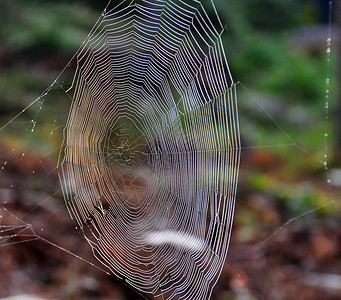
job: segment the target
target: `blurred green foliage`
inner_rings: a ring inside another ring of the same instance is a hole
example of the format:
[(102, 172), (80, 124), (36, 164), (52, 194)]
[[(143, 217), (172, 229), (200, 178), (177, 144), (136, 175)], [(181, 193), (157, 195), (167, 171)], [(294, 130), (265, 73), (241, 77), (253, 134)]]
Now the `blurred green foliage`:
[(85, 6), (61, 2), (10, 0), (2, 0), (0, 4), (0, 80), (1, 110), (4, 120), (8, 117), (4, 114), (12, 114), (20, 110), (40, 95), (45, 89), (56, 78), (56, 72), (60, 71), (83, 41), (98, 17), (98, 13)]
[[(313, 151), (319, 151), (323, 144), (323, 134), (325, 130), (324, 109), (324, 100), (326, 72), (325, 39), (321, 44), (318, 52), (307, 49), (303, 49), (295, 44), (294, 36), (298, 33), (300, 28), (319, 23), (317, 3), (308, 3), (304, 1), (282, 0), (244, 0), (230, 2), (226, 8), (225, 20), (228, 24), (228, 34), (225, 42), (231, 69), (236, 81), (240, 81), (251, 93), (253, 97), (240, 86), (239, 91), (239, 98), (241, 125), (247, 124), (245, 142), (255, 145), (271, 145), (279, 142), (284, 144), (292, 143), (279, 128), (273, 120), (283, 127), (292, 140)], [(223, 9), (223, 1), (217, 0), (218, 8)], [(291, 158), (291, 149), (287, 152), (288, 162)], [(333, 135), (333, 129), (329, 125), (328, 131)], [(251, 128), (254, 133), (249, 133)]]
[[(280, 173), (299, 178), (311, 172), (321, 174), (323, 169), (320, 159), (324, 152), (324, 132), (328, 131), (331, 137), (336, 133), (331, 123), (326, 124), (324, 117), (324, 96), (326, 73), (326, 62), (325, 49), (323, 43), (319, 52), (310, 52), (297, 46), (293, 37), (301, 27), (308, 26), (319, 22), (317, 1), (275, 0), (244, 0), (236, 1), (216, 0), (217, 9), (224, 23), (228, 25), (227, 32), (224, 36), (227, 54), (234, 79), (243, 83), (238, 88), (241, 130), (244, 147), (268, 147), (282, 162), (281, 166), (273, 165), (273, 173)], [(8, 120), (15, 110), (19, 110), (37, 97), (54, 79), (57, 73), (73, 54), (85, 38), (99, 16), (107, 1), (49, 1), (1, 0), (0, 5), (0, 65), (0, 87), (2, 120)], [(260, 176), (260, 168), (252, 170), (248, 183), (255, 189), (260, 189), (287, 204), (294, 214), (325, 203), (325, 195), (310, 185), (299, 186), (288, 183), (273, 183), (270, 175)], [(54, 108), (48, 113), (62, 115), (64, 104)], [(296, 145), (304, 148), (310, 155), (303, 153)], [(64, 64), (58, 65), (58, 56)], [(52, 68), (49, 59), (54, 61)]]
[[(243, 83), (238, 88), (239, 110), (243, 147), (250, 148), (266, 149), (265, 158), (268, 154), (278, 157), (276, 161), (269, 160), (270, 170), (264, 171), (264, 166), (255, 164), (249, 167), (246, 178), (246, 187), (249, 192), (259, 191), (280, 203), (284, 215), (294, 217), (318, 207), (318, 213), (312, 213), (310, 217), (327, 215), (336, 209), (332, 204), (320, 209), (331, 201), (332, 195), (317, 184), (318, 180), (324, 181), (324, 171), (322, 163), (325, 152), (326, 142), (324, 133), (328, 131), (329, 155), (335, 147), (335, 124), (332, 120), (326, 121), (324, 106), (327, 68), (326, 51), (326, 38), (320, 41), (319, 48), (310, 49), (308, 46), (297, 44), (302, 28), (307, 28), (322, 23), (323, 16), (319, 15), (321, 9), (318, 1), (272, 0), (246, 0), (225, 2), (216, 0), (219, 10), (225, 9), (224, 21), (228, 26), (225, 42), (230, 65), (235, 80)], [(330, 75), (335, 74), (336, 59), (332, 56)], [(328, 111), (333, 111), (335, 107), (335, 92)], [(335, 78), (331, 77), (331, 90), (335, 89)], [(241, 217), (241, 222), (246, 222), (244, 213)], [(252, 219), (247, 212), (247, 219)]]
[(321, 190), (319, 186), (312, 183), (307, 177), (305, 181), (297, 182), (286, 182), (279, 180), (279, 179), (264, 173), (254, 172), (250, 177), (249, 183), (251, 188), (256, 191), (262, 191), (271, 197), (278, 200), (286, 210), (281, 212), (292, 218), (308, 212), (316, 208), (319, 209), (315, 212), (320, 216), (324, 216), (333, 210), (333, 206), (329, 205), (330, 201), (330, 194), (323, 190)]
[(84, 39), (99, 15), (89, 9), (89, 8), (74, 4), (72, 5), (61, 2), (33, 1), (24, 1), (20, 0), (16, 1), (4, 0), (0, 2), (0, 11), (2, 11), (0, 35), (3, 41), (2, 46), (16, 50), (25, 50), (32, 53), (32, 55), (37, 56), (44, 54), (51, 55), (62, 52), (68, 52), (76, 50)]

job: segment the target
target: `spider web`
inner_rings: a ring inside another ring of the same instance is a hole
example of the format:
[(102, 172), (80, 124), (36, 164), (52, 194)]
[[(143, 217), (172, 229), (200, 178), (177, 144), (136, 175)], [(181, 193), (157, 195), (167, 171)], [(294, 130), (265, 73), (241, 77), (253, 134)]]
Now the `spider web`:
[(235, 87), (228, 66), (221, 38), (224, 29), (217, 15), (211, 21), (201, 1), (124, 1), (115, 8), (106, 10), (77, 55), (77, 66), (72, 86), (65, 92), (72, 93), (72, 104), (66, 125), (61, 162), (60, 180), (68, 209), (83, 231), (96, 257), (116, 275), (138, 290), (168, 298), (204, 299), (209, 296), (225, 262), (231, 231), (238, 173), (240, 146)]
[[(50, 167), (42, 158), (39, 169), (35, 168), (28, 177), (34, 181), (38, 173), (45, 174), (57, 181), (57, 172), (61, 183), (56, 193), (63, 193), (65, 204), (50, 209), (50, 215), (56, 215), (66, 207), (92, 248), (94, 254), (104, 266), (99, 267), (69, 251), (70, 247), (54, 244), (34, 231), (30, 219), (19, 218), (2, 209), (0, 214), (7, 221), (0, 224), (0, 246), (34, 240), (42, 240), (106, 272), (103, 268), (108, 268), (112, 274), (139, 291), (168, 299), (204, 299), (209, 297), (225, 263), (231, 231), (241, 150), (236, 97), (236, 86), (231, 76), (221, 38), (224, 29), (212, 2), (188, 1), (123, 1), (118, 7), (110, 3), (68, 65), (46, 91), (1, 128), (8, 131), (15, 127), (28, 140), (44, 130), (42, 110), (54, 109), (56, 102), (47, 104), (52, 93), (67, 100), (65, 107), (70, 107), (67, 120), (56, 112), (54, 121), (47, 120), (48, 143), (41, 157), (52, 156), (60, 151), (58, 166)], [(288, 146), (300, 147), (251, 94), (252, 101), (288, 139)], [(2, 169), (10, 169), (9, 162), (14, 156), (20, 165), (29, 160), (27, 153), (16, 153), (17, 145), (5, 160)], [(310, 211), (289, 220), (266, 239), (265, 243), (291, 222), (311, 212)], [(22, 114), (31, 116), (29, 122), (20, 119)], [(64, 140), (55, 139), (64, 128)], [(68, 78), (71, 69), (73, 78)]]
[[(67, 208), (92, 248), (94, 255), (117, 277), (139, 291), (170, 299), (179, 298), (203, 299), (208, 298), (225, 262), (231, 232), (239, 164), (240, 141), (236, 101), (236, 88), (230, 73), (221, 38), (224, 29), (212, 2), (207, 6), (214, 15), (211, 19), (200, 1), (125, 1), (114, 7), (109, 4), (71, 61), (45, 92), (2, 127), (23, 126), (24, 135), (36, 134), (43, 126), (38, 127), (41, 110), (51, 92), (63, 90), (71, 101), (68, 118), (65, 122), (57, 115), (50, 129), (50, 140), (56, 130), (65, 129), (57, 169), (48, 170), (43, 161), (39, 162), (48, 175), (57, 170)], [(34, 232), (32, 225), (11, 214), (7, 215), (12, 221), (1, 226), (2, 242), (16, 243), (16, 238), (20, 236), (19, 242), (36, 239), (48, 241)], [(66, 71), (75, 65), (74, 77), (70, 86), (65, 85)], [(20, 122), (21, 115), (37, 108), (30, 122)], [(25, 152), (23, 152), (18, 164), (25, 164)], [(46, 149), (43, 157), (59, 148)], [(33, 170), (31, 176), (42, 170)]]

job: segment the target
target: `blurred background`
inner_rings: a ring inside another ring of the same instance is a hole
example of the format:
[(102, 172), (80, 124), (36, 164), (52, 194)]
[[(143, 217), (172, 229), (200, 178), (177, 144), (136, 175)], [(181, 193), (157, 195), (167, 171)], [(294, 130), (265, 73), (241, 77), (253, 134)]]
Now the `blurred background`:
[[(213, 292), (212, 299), (341, 299), (341, 222), (339, 198), (341, 194), (341, 132), (340, 61), (338, 57), (341, 43), (340, 25), (341, 7), (333, 6), (331, 17), (327, 0), (215, 0), (217, 10), (227, 28), (224, 38), (227, 55), (234, 79), (238, 83), (239, 113), (243, 149), (234, 226), (228, 257), (220, 279)], [(2, 218), (0, 224), (15, 224), (10, 234), (0, 233), (0, 298), (21, 295), (29, 295), (46, 299), (144, 299), (140, 295), (98, 269), (56, 247), (52, 243), (70, 251), (97, 265), (90, 248), (69, 217), (65, 207), (54, 170), (62, 138), (62, 125), (66, 120), (70, 103), (60, 96), (72, 77), (67, 70), (60, 81), (61, 86), (54, 86), (48, 96), (44, 97), (0, 131), (0, 206)], [(61, 1), (35, 0), (0, 0), (0, 128), (33, 101), (51, 84), (68, 62), (85, 38), (106, 5), (107, 0)], [(331, 29), (332, 44), (331, 53), (327, 53), (328, 29)], [(32, 224), (33, 231), (24, 224)], [(44, 242), (37, 234), (51, 243)]]

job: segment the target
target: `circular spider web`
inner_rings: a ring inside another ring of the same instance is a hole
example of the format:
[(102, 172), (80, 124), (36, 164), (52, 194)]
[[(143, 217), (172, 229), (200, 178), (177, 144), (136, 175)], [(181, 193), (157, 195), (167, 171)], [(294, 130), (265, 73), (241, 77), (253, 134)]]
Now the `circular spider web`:
[[(240, 145), (235, 86), (228, 67), (221, 36), (224, 30), (212, 2), (206, 9), (200, 1), (188, 0), (140, 0), (136, 1), (124, 1), (118, 6), (106, 9), (76, 56), (77, 66), (72, 85), (68, 91), (73, 93), (71, 106), (65, 130), (60, 177), (66, 203), (72, 217), (76, 219), (97, 258), (110, 269), (112, 273), (140, 291), (169, 299), (207, 299), (221, 272), (227, 253), (232, 223), (239, 165)], [(213, 17), (209, 17), (207, 12), (213, 12)]]

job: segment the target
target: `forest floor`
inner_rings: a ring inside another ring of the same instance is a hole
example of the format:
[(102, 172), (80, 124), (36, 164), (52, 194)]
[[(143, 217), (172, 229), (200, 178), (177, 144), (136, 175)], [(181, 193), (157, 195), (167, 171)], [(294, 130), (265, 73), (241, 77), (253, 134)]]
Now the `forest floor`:
[[(51, 200), (54, 196), (49, 195), (49, 191), (38, 191), (25, 185), (28, 169), (32, 169), (32, 164), (38, 163), (39, 159), (31, 156), (27, 163), (18, 163), (19, 159), (8, 163), (9, 167), (0, 173), (1, 234), (0, 239), (0, 298), (20, 296), (24, 299), (65, 299), (144, 299), (142, 296), (91, 264), (101, 267), (94, 257), (89, 246), (83, 237), (75, 228), (75, 223), (70, 218), (60, 199)], [(263, 193), (247, 191), (241, 179), (238, 196), (245, 193), (246, 202), (237, 200), (236, 215), (228, 256), (220, 278), (213, 291), (212, 298), (217, 300), (230, 299), (288, 299), (305, 300), (318, 299), (335, 300), (341, 298), (341, 228), (338, 219), (307, 220), (303, 217), (289, 222), (284, 228), (280, 227), (280, 212)], [(252, 218), (256, 215), (260, 223), (256, 230), (243, 225), (245, 215)], [(36, 177), (35, 182), (42, 180), (47, 188), (52, 183), (46, 183), (46, 178)], [(242, 164), (241, 177), (246, 164)], [(52, 175), (50, 180), (58, 182)], [(6, 227), (9, 223), (12, 227)]]

